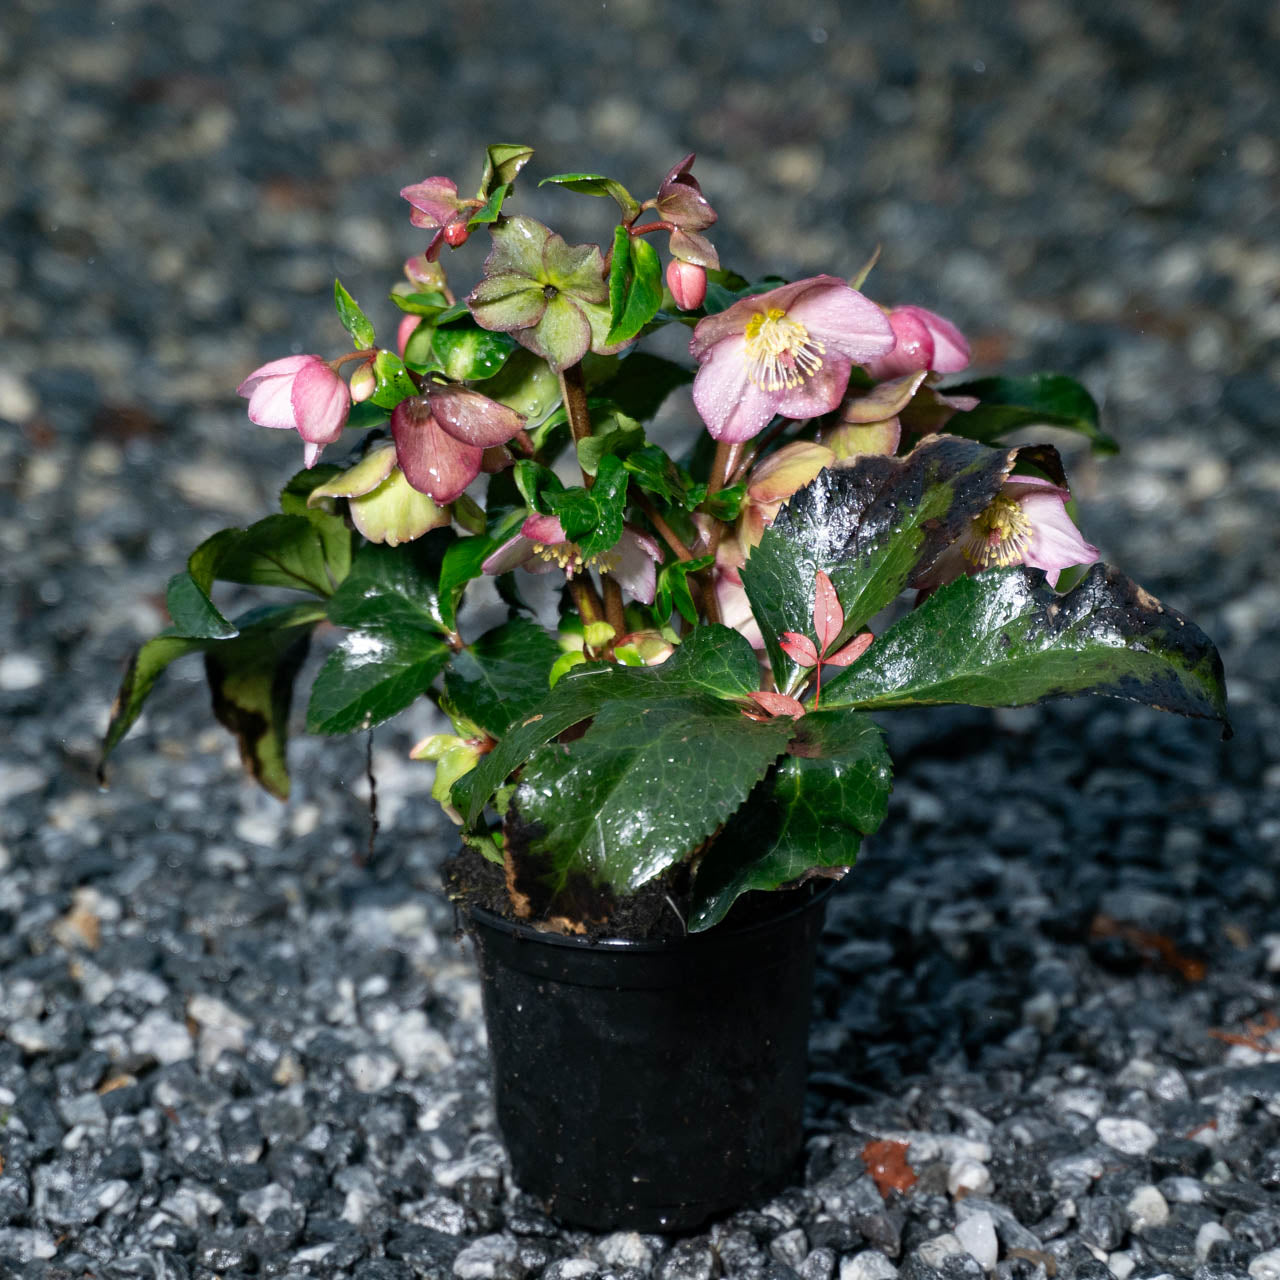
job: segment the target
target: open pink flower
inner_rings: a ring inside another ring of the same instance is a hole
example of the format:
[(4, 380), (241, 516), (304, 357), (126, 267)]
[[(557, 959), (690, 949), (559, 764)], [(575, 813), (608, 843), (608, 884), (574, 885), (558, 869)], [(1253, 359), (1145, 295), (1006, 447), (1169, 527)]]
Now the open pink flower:
[(304, 459), (308, 469), (315, 464), (324, 446), (339, 440), (349, 415), (351, 400), (347, 384), (337, 372), (318, 355), (308, 354), (286, 357), (266, 364), (253, 371), (237, 388), (237, 394), (249, 399), (248, 416), (255, 424), (270, 428), (296, 430), (305, 442)]
[(726, 310), (698, 322), (689, 349), (701, 366), (693, 384), (693, 400), (712, 437), (738, 443), (754, 437), (777, 414), (807, 420), (835, 409), (846, 391), (851, 363), (862, 363), (891, 351), (895, 339), (885, 313), (841, 279), (823, 274), (739, 301)]
[(656, 593), (656, 562), (662, 559), (661, 549), (652, 538), (628, 526), (613, 548), (598, 555), (584, 558), (578, 545), (568, 540), (558, 516), (532, 515), (525, 520), (519, 532), (500, 546), (482, 563), (483, 572), (495, 576), (521, 567), (531, 572), (542, 573), (558, 568), (570, 578), (588, 568), (614, 575), (620, 587), (641, 603), (652, 604)]
[(970, 359), (969, 344), (957, 327), (944, 317), (919, 306), (905, 305), (890, 310), (889, 318), (896, 344), (888, 353), (863, 363), (870, 376), (877, 381), (895, 378), (920, 370), (928, 370), (939, 373), (959, 372), (968, 366)]
[(1063, 568), (1095, 562), (1100, 550), (1084, 539), (1064, 508), (1070, 492), (1044, 478), (1018, 475), (1008, 480), (988, 507), (972, 521), (966, 533), (944, 550), (932, 566), (911, 585), (930, 591), (962, 575), (1000, 566), (1024, 565), (1043, 570), (1049, 585), (1055, 588)]
[(440, 504), (450, 502), (459, 496), (481, 471), (485, 449), (502, 444), (513, 438), (525, 424), (525, 418), (506, 406), (465, 387), (451, 384), (427, 383), (421, 395), (404, 400), (392, 411), (391, 426), (399, 466), (411, 486)]

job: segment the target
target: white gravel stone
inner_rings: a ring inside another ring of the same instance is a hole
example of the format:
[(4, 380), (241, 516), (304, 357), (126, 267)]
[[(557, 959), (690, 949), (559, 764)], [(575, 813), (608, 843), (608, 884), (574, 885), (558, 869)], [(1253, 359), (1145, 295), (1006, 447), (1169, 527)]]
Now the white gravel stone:
[(20, 652), (12, 652), (0, 657), (0, 690), (12, 692), (21, 691), (36, 687), (41, 684), (44, 678), (44, 668), (40, 661), (32, 655)]
[(1126, 1280), (1136, 1267), (1136, 1261), (1128, 1252), (1118, 1251), (1108, 1256), (1107, 1266), (1116, 1280)]
[(190, 1033), (185, 1025), (157, 1009), (149, 1012), (134, 1030), (131, 1040), (132, 1050), (138, 1055), (152, 1058), (161, 1065), (168, 1065), (191, 1057), (194, 1050)]
[(965, 1253), (967, 1250), (955, 1233), (946, 1232), (922, 1243), (917, 1250), (920, 1259), (936, 1270), (941, 1270), (946, 1257)]
[(994, 1221), (990, 1213), (979, 1212), (958, 1223), (954, 1234), (966, 1252), (976, 1259), (985, 1271), (994, 1271), (998, 1258), (998, 1244)]
[(653, 1264), (653, 1250), (639, 1233), (633, 1232), (616, 1232), (606, 1236), (596, 1243), (595, 1252), (601, 1262), (610, 1267), (623, 1268), (630, 1267), (648, 1271)]
[(947, 1181), (948, 1191), (953, 1197), (973, 1195), (986, 1196), (991, 1192), (993, 1185), (990, 1173), (986, 1165), (970, 1158), (962, 1158), (952, 1162), (948, 1170)]
[(48, 780), (48, 774), (38, 767), (31, 765), (0, 762), (0, 803), (6, 802), (14, 797), (34, 791), (44, 786)]
[(453, 1273), (462, 1280), (492, 1280), (508, 1274), (516, 1264), (518, 1257), (518, 1245), (514, 1237), (499, 1234), (481, 1237), (463, 1249), (454, 1260)]
[(390, 1085), (399, 1073), (400, 1068), (395, 1059), (385, 1054), (360, 1052), (352, 1056), (347, 1065), (347, 1070), (355, 1088), (362, 1093), (375, 1093)]
[(238, 1199), (239, 1208), (259, 1224), (265, 1224), (270, 1215), (277, 1210), (293, 1208), (294, 1202), (288, 1191), (281, 1184), (269, 1183), (262, 1187), (242, 1193)]
[(442, 1070), (453, 1062), (454, 1056), (448, 1042), (440, 1031), (428, 1025), (424, 1010), (414, 1009), (403, 1014), (397, 1021), (389, 1036), (390, 1047), (400, 1062), (407, 1077), (412, 1078)]
[(786, 1266), (795, 1270), (799, 1269), (808, 1253), (808, 1243), (804, 1231), (799, 1228), (794, 1228), (778, 1235), (770, 1243), (770, 1252), (774, 1259)]
[(1209, 1253), (1214, 1244), (1220, 1242), (1229, 1242), (1231, 1238), (1230, 1233), (1218, 1222), (1211, 1221), (1202, 1224), (1197, 1233), (1195, 1244), (1195, 1249), (1197, 1260), (1202, 1263), (1207, 1261)]
[(1280, 1249), (1272, 1249), (1260, 1254), (1251, 1261), (1248, 1267), (1248, 1275), (1254, 1280), (1280, 1280)]
[(1168, 1222), (1169, 1214), (1168, 1203), (1162, 1193), (1153, 1185), (1145, 1184), (1136, 1188), (1126, 1207), (1135, 1231), (1140, 1232), (1150, 1227), (1163, 1225)]
[(1142, 1156), (1158, 1143), (1158, 1136), (1148, 1124), (1138, 1119), (1123, 1117), (1102, 1117), (1096, 1121), (1096, 1130), (1100, 1139), (1109, 1146), (1125, 1154)]
[(896, 1280), (899, 1271), (883, 1252), (875, 1249), (869, 1249), (842, 1260), (838, 1280)]

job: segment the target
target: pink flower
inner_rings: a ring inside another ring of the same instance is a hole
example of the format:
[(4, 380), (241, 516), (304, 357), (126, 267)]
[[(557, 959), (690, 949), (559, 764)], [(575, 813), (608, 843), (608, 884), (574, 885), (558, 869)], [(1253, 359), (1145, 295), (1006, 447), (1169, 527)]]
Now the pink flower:
[(653, 539), (630, 527), (624, 527), (621, 538), (613, 548), (596, 556), (584, 558), (577, 544), (568, 541), (559, 518), (555, 516), (532, 515), (525, 520), (519, 532), (496, 549), (482, 564), (483, 572), (495, 576), (521, 567), (531, 572), (542, 573), (558, 568), (570, 578), (588, 568), (595, 568), (601, 573), (612, 573), (621, 587), (637, 600), (652, 605), (656, 592), (656, 562), (662, 559), (661, 549)]
[(690, 350), (700, 366), (693, 388), (693, 400), (713, 439), (740, 442), (754, 437), (776, 413), (799, 419), (813, 418), (836, 408), (846, 391), (851, 363), (862, 363), (891, 351), (895, 339), (884, 312), (839, 278), (824, 275), (796, 282), (737, 302), (723, 312), (705, 318), (696, 325)]
[(350, 392), (342, 377), (319, 356), (307, 354), (287, 357), (266, 364), (253, 371), (237, 388), (237, 394), (249, 399), (248, 416), (255, 424), (270, 428), (296, 430), (305, 442), (304, 459), (308, 468), (315, 464), (324, 446), (335, 442), (340, 438), (350, 411)]
[(1008, 480), (988, 507), (970, 523), (969, 530), (947, 548), (920, 578), (913, 580), (912, 585), (930, 591), (967, 573), (976, 573), (992, 567), (1022, 565), (1044, 570), (1049, 586), (1056, 587), (1062, 569), (1096, 561), (1100, 549), (1085, 541), (1064, 507), (1070, 492), (1044, 478), (1018, 475)]
[(427, 261), (434, 262), (438, 256), (443, 242), (447, 241), (452, 247), (457, 247), (466, 241), (469, 235), (467, 223), (474, 212), (483, 202), (477, 199), (459, 200), (455, 182), (436, 175), (402, 189), (400, 193), (413, 207), (410, 219), (413, 226), (437, 230), (424, 255)]
[(480, 393), (458, 385), (428, 383), (421, 395), (403, 400), (392, 412), (391, 427), (399, 465), (411, 487), (442, 504), (455, 500), (481, 472), (485, 450), (514, 438), (526, 421), (520, 414)]
[(706, 269), (701, 266), (674, 259), (669, 263), (666, 273), (667, 284), (678, 307), (682, 310), (694, 310), (701, 306), (705, 298), (707, 287)]
[(870, 376), (877, 381), (895, 378), (922, 369), (940, 373), (957, 372), (967, 367), (970, 361), (970, 349), (967, 341), (954, 324), (945, 318), (924, 308), (912, 305), (905, 305), (892, 309), (888, 316), (895, 340), (894, 349), (880, 357), (863, 363)]

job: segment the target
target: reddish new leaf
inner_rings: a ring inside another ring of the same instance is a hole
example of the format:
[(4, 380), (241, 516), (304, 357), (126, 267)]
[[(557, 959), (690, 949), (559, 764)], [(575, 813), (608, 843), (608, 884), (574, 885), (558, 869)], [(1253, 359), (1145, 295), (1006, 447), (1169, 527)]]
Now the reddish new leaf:
[(835, 653), (823, 658), (824, 664), (842, 667), (850, 665), (865, 653), (874, 640), (874, 635), (870, 631), (861, 633)]
[(780, 647), (797, 662), (806, 667), (811, 667), (817, 664), (819, 655), (817, 649), (812, 641), (799, 633), (788, 631), (781, 634), (779, 641)]
[(844, 613), (830, 578), (824, 571), (818, 569), (815, 579), (815, 594), (813, 615), (816, 634), (822, 654), (837, 639), (844, 624)]
[(803, 716), (806, 709), (797, 699), (775, 692), (755, 691), (747, 695), (772, 716), (789, 716), (795, 718)]

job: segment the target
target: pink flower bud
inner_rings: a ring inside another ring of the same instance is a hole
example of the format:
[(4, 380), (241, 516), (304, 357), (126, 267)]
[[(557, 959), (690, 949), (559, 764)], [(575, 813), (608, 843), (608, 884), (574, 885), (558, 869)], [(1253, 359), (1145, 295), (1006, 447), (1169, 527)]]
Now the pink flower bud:
[(419, 315), (410, 313), (404, 315), (399, 324), (397, 332), (397, 352), (403, 358), (409, 339), (424, 318)]
[(367, 362), (358, 366), (349, 379), (349, 389), (353, 403), (360, 403), (370, 398), (377, 389), (377, 381), (371, 363)]
[(683, 310), (694, 310), (701, 306), (705, 298), (707, 287), (706, 270), (701, 266), (673, 259), (668, 266), (666, 273), (666, 280), (677, 306)]
[(273, 361), (256, 369), (237, 388), (237, 394), (249, 399), (248, 415), (255, 424), (271, 428), (296, 430), (305, 442), (304, 460), (307, 467), (313, 466), (324, 446), (335, 442), (341, 435), (349, 413), (351, 400), (347, 385), (335, 370), (318, 355), (306, 354)]
[(889, 320), (895, 339), (895, 346), (888, 354), (866, 362), (864, 367), (876, 382), (899, 377), (919, 370), (928, 370), (938, 373), (953, 373), (966, 368), (970, 360), (970, 350), (967, 340), (949, 320), (924, 308), (905, 304), (889, 312)]
[(470, 236), (470, 232), (465, 221), (451, 221), (444, 229), (444, 235), (446, 240), (451, 247), (456, 248), (465, 243)]

